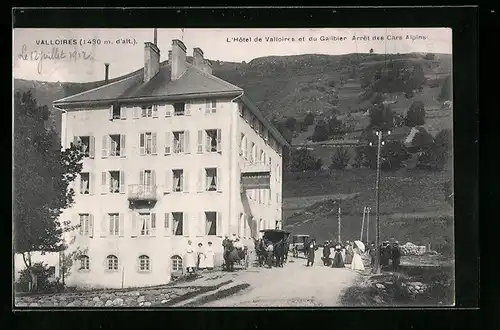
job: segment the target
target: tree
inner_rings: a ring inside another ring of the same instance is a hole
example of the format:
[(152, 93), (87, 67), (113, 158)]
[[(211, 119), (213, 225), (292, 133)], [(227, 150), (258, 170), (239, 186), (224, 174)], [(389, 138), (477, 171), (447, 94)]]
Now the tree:
[(427, 53), (424, 57), (425, 60), (434, 60), (435, 58), (435, 54), (431, 53)]
[(295, 131), (297, 126), (297, 122), (296, 118), (292, 117), (288, 117), (285, 122), (285, 126), (288, 130), (293, 131)]
[(49, 112), (47, 106), (38, 106), (30, 92), (21, 94), (17, 92), (14, 97), (15, 120), (14, 125), (14, 163), (15, 171), (14, 175), (15, 183), (14, 196), (15, 200), (14, 225), (14, 248), (16, 253), (22, 254), (25, 265), (32, 276), (32, 283), (36, 286), (36, 274), (32, 271), (31, 252), (39, 251), (56, 252), (64, 249), (63, 238), (63, 232), (76, 229), (70, 226), (70, 221), (57, 221), (62, 211), (73, 204), (74, 191), (70, 186), (82, 169), (83, 154), (78, 146), (72, 145), (68, 149), (61, 151), (60, 145), (54, 145), (54, 141), (58, 141), (57, 134), (53, 128), (45, 130), (44, 121), (48, 119)]
[(336, 149), (335, 153), (332, 154), (331, 161), (329, 168), (333, 170), (342, 170), (346, 168), (349, 162), (350, 158), (350, 157), (349, 153), (347, 149), (342, 147)]
[(304, 119), (304, 124), (308, 126), (313, 124), (314, 122), (314, 114), (312, 112), (308, 112)]
[(393, 128), (394, 124), (393, 116), (394, 116), (393, 112), (389, 105), (377, 104), (372, 107), (369, 112), (370, 122), (370, 128), (375, 129), (382, 129), (387, 130)]
[(418, 127), (416, 132), (413, 138), (410, 149), (410, 152), (421, 152), (429, 149), (434, 147), (434, 139), (431, 134), (426, 131), (424, 127)]
[(425, 74), (421, 64), (414, 64), (413, 68), (410, 81), (409, 80), (408, 92), (412, 92), (416, 90), (422, 91), (424, 85), (426, 81)]
[(372, 47), (369, 51), (370, 54), (373, 54), (374, 51)]
[(452, 99), (451, 90), (451, 83), (452, 85), (451, 77), (449, 74), (444, 81), (442, 86), (441, 87), (440, 95), (438, 97), (439, 100), (442, 101), (448, 101)]
[(315, 127), (312, 137), (312, 141), (314, 142), (318, 142), (327, 140), (329, 136), (329, 132), (327, 126), (324, 122), (319, 122)]
[(336, 117), (333, 117), (328, 120), (328, 135), (338, 135), (342, 133), (343, 131), (343, 122)]
[(452, 138), (451, 131), (447, 129), (444, 129), (438, 133), (434, 139), (434, 141), (430, 147), (423, 151), (418, 160), (418, 167), (426, 169), (433, 171), (439, 171), (443, 170), (449, 157), (449, 153), (451, 149), (452, 143)]
[(311, 150), (304, 148), (296, 149), (291, 151), (290, 170), (292, 172), (299, 172), (311, 170), (317, 170), (321, 169), (321, 159), (315, 157)]
[[(402, 167), (404, 161), (411, 157), (411, 155), (405, 147), (402, 142), (398, 141), (386, 141), (381, 148), (380, 154), (381, 170), (396, 170)], [(372, 146), (365, 146), (360, 149), (360, 156), (357, 157), (364, 159), (362, 165), (372, 169), (376, 169), (377, 165), (377, 143), (376, 138), (374, 142), (370, 139)]]
[(352, 166), (354, 168), (360, 168), (363, 164), (364, 160), (362, 151), (360, 147), (356, 147), (355, 151), (355, 155)]
[(17, 283), (21, 285), (23, 291), (30, 288), (32, 281), (32, 274), (34, 274), (38, 285), (34, 286), (32, 291), (43, 292), (47, 292), (49, 288), (50, 284), (49, 279), (50, 275), (50, 270), (48, 266), (42, 262), (32, 263), (31, 269), (25, 268), (19, 271), (19, 278)]
[(396, 170), (402, 167), (404, 161), (410, 159), (411, 155), (405, 147), (401, 141), (387, 141), (384, 145), (381, 150), (381, 170)]
[(452, 133), (450, 129), (442, 129), (436, 136), (434, 139), (435, 143), (437, 147), (443, 148), (447, 151), (450, 151), (452, 147), (453, 142), (452, 137)]
[(426, 116), (424, 103), (421, 101), (414, 101), (407, 112), (405, 120), (407, 126), (412, 127), (423, 125), (425, 124), (425, 114)]

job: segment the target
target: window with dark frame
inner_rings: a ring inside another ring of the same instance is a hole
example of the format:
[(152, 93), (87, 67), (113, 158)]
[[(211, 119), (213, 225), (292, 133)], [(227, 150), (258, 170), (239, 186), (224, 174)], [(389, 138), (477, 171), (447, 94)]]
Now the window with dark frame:
[(185, 103), (183, 102), (177, 102), (179, 103), (174, 103), (174, 115), (177, 116), (181, 116), (185, 115)]

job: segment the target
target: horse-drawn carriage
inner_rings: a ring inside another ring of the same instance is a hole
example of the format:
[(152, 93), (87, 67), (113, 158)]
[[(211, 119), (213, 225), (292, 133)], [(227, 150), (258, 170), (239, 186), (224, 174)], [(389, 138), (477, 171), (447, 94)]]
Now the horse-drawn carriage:
[(305, 256), (307, 256), (306, 246), (308, 241), (310, 240), (310, 235), (294, 235), (291, 237), (290, 248), (292, 251), (294, 257), (298, 257), (299, 253), (300, 252), (304, 253)]
[(259, 231), (263, 234), (261, 239), (255, 241), (255, 249), (259, 265), (262, 266), (266, 264), (271, 268), (273, 264), (276, 267), (283, 267), (283, 264), (286, 263), (289, 247), (288, 240), (290, 233), (279, 229), (268, 229)]

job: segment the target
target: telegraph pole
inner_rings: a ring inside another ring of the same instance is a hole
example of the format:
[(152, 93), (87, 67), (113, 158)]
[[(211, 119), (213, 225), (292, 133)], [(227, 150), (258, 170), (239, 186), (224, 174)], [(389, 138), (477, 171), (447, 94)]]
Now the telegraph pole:
[[(380, 160), (381, 146), (384, 144), (382, 140), (383, 134), (382, 130), (377, 130), (376, 134), (378, 138), (377, 147), (377, 160), (376, 183), (376, 242), (375, 240), (376, 247), (375, 266), (373, 270), (374, 274), (380, 274), (381, 269), (380, 268)], [(390, 134), (390, 131), (387, 132)]]
[(371, 208), (369, 207), (367, 207), (367, 227), (366, 234), (367, 242), (369, 242), (369, 232), (370, 216), (370, 212)]
[(340, 244), (341, 240), (340, 229), (341, 231), (341, 213), (340, 202), (339, 200), (338, 215), (338, 244)]
[(365, 219), (366, 211), (367, 207), (365, 206), (363, 210), (362, 223), (361, 228), (360, 241), (362, 241), (364, 230)]

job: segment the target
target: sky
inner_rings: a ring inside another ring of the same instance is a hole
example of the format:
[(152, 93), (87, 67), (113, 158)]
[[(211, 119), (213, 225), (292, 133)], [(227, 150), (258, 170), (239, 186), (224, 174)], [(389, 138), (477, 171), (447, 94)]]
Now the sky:
[[(166, 60), (173, 39), (182, 40), (187, 48), (187, 55), (191, 57), (193, 47), (201, 48), (208, 59), (232, 62), (248, 62), (258, 57), (310, 54), (335, 55), (353, 53), (368, 53), (371, 48), (376, 53), (452, 53), (452, 30), (447, 28), (425, 28), (327, 29), (295, 28), (290, 29), (157, 29), (157, 39), (162, 61)], [(149, 29), (13, 29), (13, 68), (14, 78), (55, 82), (86, 82), (104, 79), (104, 63), (110, 63), (109, 74), (110, 79), (132, 72), (142, 67), (144, 59), (144, 42), (153, 42), (154, 28)], [(271, 38), (293, 38), (296, 40), (266, 41), (266, 37)], [(131, 40), (132, 44), (117, 44), (119, 40)], [(331, 41), (332, 37), (341, 37), (346, 39)], [(353, 41), (353, 37), (369, 39)], [(238, 41), (232, 38), (246, 39)], [(323, 40), (326, 36), (331, 40)], [(76, 41), (77, 45), (69, 44)], [(412, 40), (410, 36), (417, 37)]]

